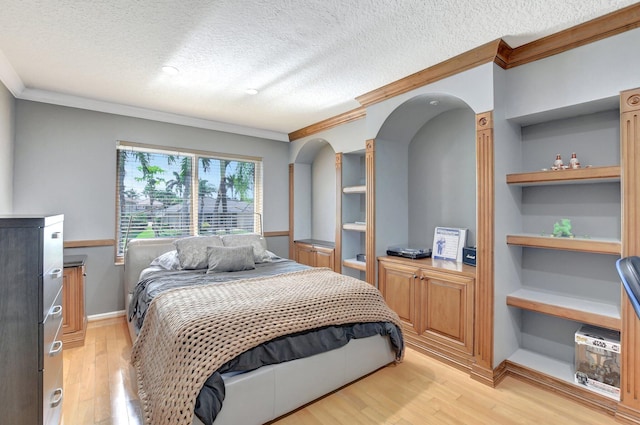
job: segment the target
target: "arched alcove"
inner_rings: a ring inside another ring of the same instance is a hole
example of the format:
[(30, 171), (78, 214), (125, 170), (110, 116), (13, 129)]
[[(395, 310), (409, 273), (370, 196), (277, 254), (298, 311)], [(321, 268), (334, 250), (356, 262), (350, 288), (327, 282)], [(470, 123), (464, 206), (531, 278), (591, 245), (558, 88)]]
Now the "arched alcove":
[(311, 139), (300, 148), (294, 162), (294, 230), (293, 239), (315, 239), (333, 242), (335, 237), (336, 215), (336, 194), (335, 153), (329, 142), (323, 139)]
[(432, 93), (415, 96), (397, 107), (387, 118), (375, 138), (376, 213), (376, 255), (384, 255), (386, 248), (392, 245), (400, 245), (424, 248), (432, 247), (435, 226), (469, 228), (467, 243), (474, 244), (476, 229), (476, 192), (475, 113), (462, 99), (442, 93)]

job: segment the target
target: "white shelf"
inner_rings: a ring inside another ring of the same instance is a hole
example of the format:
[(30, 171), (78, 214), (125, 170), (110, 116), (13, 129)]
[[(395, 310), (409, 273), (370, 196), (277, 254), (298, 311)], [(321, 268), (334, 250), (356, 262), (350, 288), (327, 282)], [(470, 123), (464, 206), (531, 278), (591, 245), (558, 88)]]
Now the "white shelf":
[(352, 186), (344, 187), (343, 189), (343, 193), (348, 194), (362, 194), (366, 193), (366, 185), (359, 185), (357, 186)]
[(566, 362), (541, 354), (525, 349), (520, 348), (507, 359), (511, 362), (519, 365), (542, 373), (563, 381), (574, 384), (574, 364)]
[(366, 224), (354, 223), (344, 223), (343, 225), (343, 229), (346, 230), (356, 231), (361, 232), (366, 232)]
[(366, 263), (361, 261), (359, 261), (354, 258), (349, 258), (351, 259), (344, 259), (343, 262), (343, 266), (361, 271), (366, 271)]
[(602, 326), (611, 329), (620, 330), (621, 326), (621, 315), (619, 306), (548, 292), (527, 288), (529, 289), (520, 289), (507, 296), (507, 305), (554, 316), (566, 319), (598, 326)]

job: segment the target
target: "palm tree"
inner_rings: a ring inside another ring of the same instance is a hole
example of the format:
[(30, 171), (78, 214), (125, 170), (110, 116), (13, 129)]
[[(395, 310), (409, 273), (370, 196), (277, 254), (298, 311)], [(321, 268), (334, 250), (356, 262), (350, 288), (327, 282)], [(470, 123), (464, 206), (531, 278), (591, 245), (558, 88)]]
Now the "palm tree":
[(216, 190), (215, 186), (208, 183), (208, 181), (200, 178), (199, 182), (198, 193), (199, 201), (198, 230), (202, 229), (202, 226), (204, 222), (204, 197), (210, 197)]
[(229, 160), (220, 160), (219, 174), (220, 178), (214, 210), (216, 228), (220, 229), (224, 228), (223, 217), (228, 212), (227, 205), (227, 186), (226, 169), (230, 162)]
[(123, 245), (124, 241), (125, 225), (128, 226), (131, 219), (131, 213), (128, 219), (125, 218), (127, 211), (126, 212), (125, 193), (125, 186), (126, 166), (127, 160), (130, 155), (134, 157), (143, 167), (149, 167), (150, 154), (147, 153), (123, 150), (118, 150), (118, 197), (119, 203), (120, 221), (118, 226), (119, 232), (119, 241), (118, 252), (122, 253), (125, 247)]

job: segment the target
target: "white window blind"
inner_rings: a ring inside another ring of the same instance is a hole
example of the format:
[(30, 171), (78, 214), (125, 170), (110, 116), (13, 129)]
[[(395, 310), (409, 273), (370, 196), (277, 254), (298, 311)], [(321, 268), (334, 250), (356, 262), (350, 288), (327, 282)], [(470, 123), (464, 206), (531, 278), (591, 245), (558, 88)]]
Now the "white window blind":
[(137, 238), (175, 237), (200, 234), (217, 234), (250, 232), (262, 233), (262, 161), (258, 158), (235, 157), (199, 151), (177, 151), (146, 145), (118, 141), (117, 152), (116, 218), (117, 256), (122, 258), (127, 241)]

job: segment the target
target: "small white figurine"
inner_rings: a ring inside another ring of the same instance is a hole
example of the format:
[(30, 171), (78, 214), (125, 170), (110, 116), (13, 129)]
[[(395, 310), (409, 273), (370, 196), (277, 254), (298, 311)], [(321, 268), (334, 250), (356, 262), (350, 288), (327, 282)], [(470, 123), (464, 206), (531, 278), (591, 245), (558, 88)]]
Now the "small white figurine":
[(553, 170), (562, 170), (563, 168), (563, 164), (560, 153), (559, 155), (558, 153), (552, 167)]
[(572, 153), (570, 161), (570, 168), (573, 169), (579, 169), (580, 167), (580, 163), (577, 158), (576, 155), (575, 151), (574, 153)]

